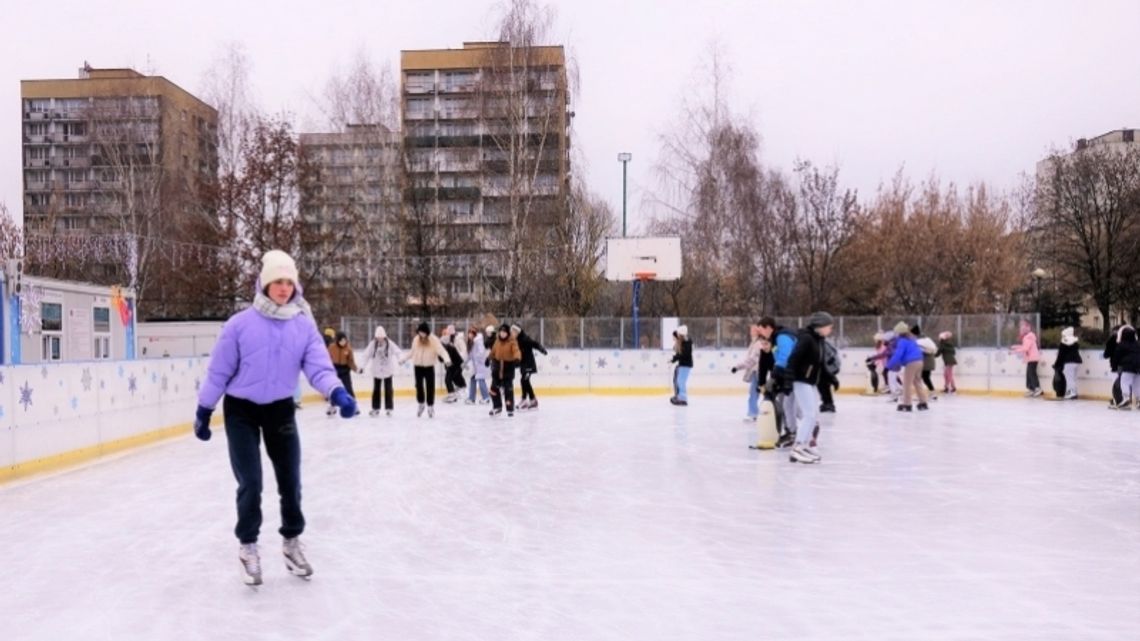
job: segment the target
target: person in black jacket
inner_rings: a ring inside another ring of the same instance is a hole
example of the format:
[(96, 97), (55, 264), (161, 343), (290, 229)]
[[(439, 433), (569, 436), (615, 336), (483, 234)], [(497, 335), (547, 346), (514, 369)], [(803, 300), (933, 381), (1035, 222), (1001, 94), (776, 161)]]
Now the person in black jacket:
[(1118, 342), (1115, 349), (1115, 355), (1120, 373), (1121, 391), (1121, 401), (1115, 404), (1116, 409), (1128, 410), (1132, 408), (1140, 380), (1140, 343), (1137, 339), (1137, 331), (1131, 327), (1125, 326), (1120, 332)]
[(676, 364), (674, 375), (674, 395), (669, 401), (674, 405), (687, 406), (687, 382), (693, 366), (692, 343), (689, 338), (687, 326), (681, 325), (673, 332), (674, 342), (674, 353), (671, 362)]
[(1054, 391), (1058, 392), (1058, 397), (1067, 400), (1077, 400), (1077, 373), (1078, 367), (1083, 361), (1080, 352), (1079, 339), (1076, 335), (1073, 327), (1063, 328), (1057, 358), (1054, 367), (1055, 371), (1062, 376), (1064, 381), (1064, 390), (1059, 387)]
[(831, 334), (834, 322), (832, 316), (825, 312), (815, 312), (809, 318), (808, 325), (798, 334), (795, 347), (788, 360), (788, 369), (793, 381), (793, 397), (800, 414), (794, 445), (790, 455), (789, 461), (810, 464), (818, 463), (822, 458), (810, 447), (817, 426), (820, 401), (818, 387), (821, 380), (828, 375), (826, 371), (826, 349), (823, 341)]
[(1113, 327), (1111, 332), (1107, 340), (1105, 349), (1103, 355), (1105, 359), (1109, 360), (1111, 372), (1116, 374), (1112, 389), (1112, 398), (1110, 402), (1109, 408), (1114, 409), (1119, 405), (1123, 403), (1123, 398), (1121, 392), (1121, 374), (1116, 350), (1122, 330), (1128, 325), (1118, 325)]
[(825, 353), (824, 357), (825, 367), (817, 386), (821, 398), (820, 413), (835, 413), (836, 409), (834, 401), (833, 390), (839, 390), (839, 381), (838, 376), (840, 369), (840, 359), (838, 351), (831, 342), (825, 339), (822, 344)]
[(548, 352), (542, 345), (531, 337), (517, 325), (512, 325), (511, 330), (517, 341), (522, 355), (521, 376), (522, 401), (517, 406), (518, 410), (537, 409), (538, 405), (534, 390), (530, 380), (531, 376), (537, 372), (535, 354), (536, 350), (546, 356)]

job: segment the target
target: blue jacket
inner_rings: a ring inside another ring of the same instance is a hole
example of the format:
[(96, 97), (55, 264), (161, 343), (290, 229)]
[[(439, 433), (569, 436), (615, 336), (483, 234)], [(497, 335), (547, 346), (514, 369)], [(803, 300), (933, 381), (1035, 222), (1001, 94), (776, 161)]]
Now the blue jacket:
[(798, 338), (791, 332), (783, 328), (779, 328), (776, 333), (775, 337), (773, 354), (775, 363), (774, 364), (775, 368), (782, 369), (787, 367), (789, 359), (795, 347)]
[(921, 362), (924, 358), (924, 354), (913, 337), (908, 335), (899, 337), (891, 357), (886, 366), (887, 370), (894, 371), (914, 362)]

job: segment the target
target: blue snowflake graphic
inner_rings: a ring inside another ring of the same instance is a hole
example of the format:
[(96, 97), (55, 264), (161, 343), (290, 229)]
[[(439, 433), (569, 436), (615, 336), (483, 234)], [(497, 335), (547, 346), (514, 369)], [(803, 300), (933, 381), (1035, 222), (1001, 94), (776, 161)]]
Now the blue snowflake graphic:
[(168, 389), (168, 380), (167, 376), (163, 375), (161, 379), (161, 390), (165, 393)]
[(196, 391), (200, 389), (200, 379), (196, 378), (194, 383)]
[(41, 371), (42, 378), (47, 379), (48, 375), (48, 370), (46, 366), (42, 366)]
[(24, 386), (20, 388), (20, 398), (19, 403), (24, 406), (25, 412), (33, 403), (32, 396), (33, 390), (25, 380)]
[(69, 404), (72, 410), (77, 410), (79, 402), (77, 397), (73, 396), (70, 400)]
[(120, 378), (124, 377), (125, 373), (124, 367), (121, 364), (118, 368), (117, 373)]
[(607, 365), (606, 359), (604, 358), (599, 358), (597, 361), (596, 366), (600, 369), (604, 369)]
[(132, 374), (128, 379), (128, 391), (133, 395), (137, 390), (137, 381), (136, 377)]
[(152, 384), (157, 384), (158, 380), (158, 377), (157, 372), (153, 372), (155, 373), (151, 373), (151, 380)]

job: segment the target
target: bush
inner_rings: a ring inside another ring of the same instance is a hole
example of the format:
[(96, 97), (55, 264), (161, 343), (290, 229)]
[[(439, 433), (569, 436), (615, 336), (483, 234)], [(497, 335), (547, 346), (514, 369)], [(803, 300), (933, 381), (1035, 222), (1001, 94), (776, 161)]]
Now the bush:
[[(1079, 339), (1081, 348), (1090, 348), (1103, 347), (1106, 342), (1106, 336), (1104, 332), (1098, 328), (1077, 327), (1076, 332)], [(1046, 349), (1055, 349), (1061, 346), (1060, 340), (1063, 327), (1056, 327), (1042, 330), (1039, 340), (1041, 348)]]

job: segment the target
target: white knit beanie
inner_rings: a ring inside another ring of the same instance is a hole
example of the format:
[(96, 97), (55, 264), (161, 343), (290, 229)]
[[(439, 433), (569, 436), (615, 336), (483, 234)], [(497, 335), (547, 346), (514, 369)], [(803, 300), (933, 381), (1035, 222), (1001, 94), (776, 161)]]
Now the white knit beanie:
[(681, 325), (677, 327), (676, 332), (678, 335), (688, 337), (688, 329), (686, 325)]
[(387, 338), (386, 331), (383, 326), (377, 326), (374, 333), (375, 339), (380, 340)]
[(264, 287), (277, 280), (284, 279), (290, 280), (294, 285), (298, 284), (298, 270), (292, 257), (280, 250), (270, 250), (263, 255), (262, 262), (262, 268), (260, 274), (261, 287)]

